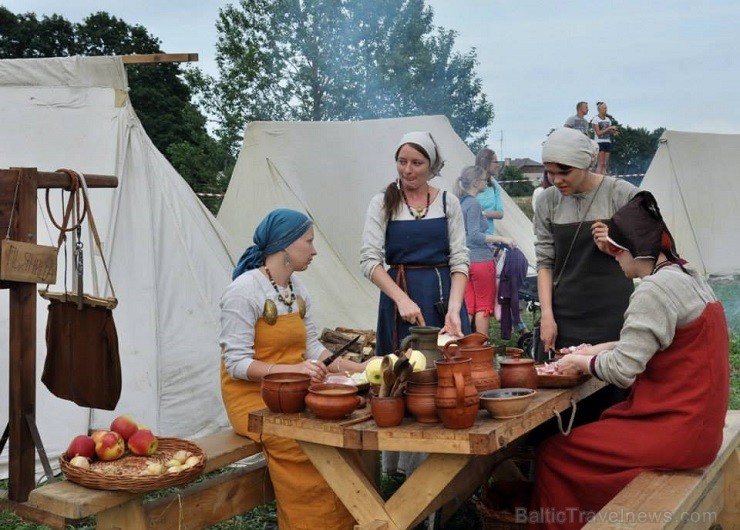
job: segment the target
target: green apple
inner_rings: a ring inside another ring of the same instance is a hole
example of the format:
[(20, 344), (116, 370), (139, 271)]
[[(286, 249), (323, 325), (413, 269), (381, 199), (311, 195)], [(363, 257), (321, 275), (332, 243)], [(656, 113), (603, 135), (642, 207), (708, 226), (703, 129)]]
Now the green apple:
[(412, 350), (408, 360), (413, 364), (413, 371), (420, 371), (426, 369), (427, 361), (425, 355), (421, 351), (417, 350)]
[(391, 362), (391, 366), (393, 367), (398, 360), (399, 356), (393, 353), (392, 353), (387, 355), (390, 358)]
[(372, 384), (379, 385), (382, 381), (382, 373), (381, 369), (382, 357), (375, 357), (367, 363), (365, 368), (365, 372), (368, 382)]

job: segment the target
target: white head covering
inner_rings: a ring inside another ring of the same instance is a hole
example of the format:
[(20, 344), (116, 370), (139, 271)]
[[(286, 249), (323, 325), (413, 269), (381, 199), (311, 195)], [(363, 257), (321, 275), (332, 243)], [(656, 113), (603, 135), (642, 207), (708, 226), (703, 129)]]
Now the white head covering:
[(399, 143), (395, 155), (396, 158), (401, 147), (406, 144), (411, 143), (415, 144), (421, 147), (429, 158), (430, 162), (430, 170), (433, 176), (438, 176), (441, 170), (444, 165), (444, 161), (437, 145), (430, 133), (418, 131), (404, 134)]
[(596, 160), (599, 151), (598, 144), (576, 129), (562, 127), (552, 132), (544, 143), (542, 153), (542, 159), (543, 163), (557, 163), (581, 169), (587, 169), (591, 167)]

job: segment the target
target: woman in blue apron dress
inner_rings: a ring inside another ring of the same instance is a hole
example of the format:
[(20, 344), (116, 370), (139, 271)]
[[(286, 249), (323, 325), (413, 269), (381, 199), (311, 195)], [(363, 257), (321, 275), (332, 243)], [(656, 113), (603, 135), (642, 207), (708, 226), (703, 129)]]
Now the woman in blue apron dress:
[(458, 337), (471, 332), (463, 297), (468, 271), (469, 253), (465, 243), (465, 231), (459, 200), (454, 196), (429, 185), (428, 180), (437, 175), (443, 164), (436, 145), (429, 132), (413, 132), (403, 136), (396, 152), (398, 179), (370, 201), (364, 230), (361, 263), (363, 274), (381, 289), (376, 338), (376, 354), (383, 355), (396, 351), (404, 337), (408, 335), (410, 326), (421, 325), (441, 327), (441, 331)]

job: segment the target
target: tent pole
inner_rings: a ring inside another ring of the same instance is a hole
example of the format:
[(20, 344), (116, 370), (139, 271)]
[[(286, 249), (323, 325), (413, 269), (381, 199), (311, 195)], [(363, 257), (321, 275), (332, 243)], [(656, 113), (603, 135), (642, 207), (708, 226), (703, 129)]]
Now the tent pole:
[[(36, 414), (36, 326), (37, 296), (35, 283), (6, 281), (0, 287), (9, 287), (9, 478), (8, 497), (11, 501), (25, 502), (35, 485), (34, 426), (30, 425)], [(71, 186), (71, 178), (65, 173), (38, 172), (35, 168), (11, 168), (11, 171), (0, 171), (0, 196), (9, 188), (14, 191), (17, 184), (18, 193), (13, 205), (13, 216), (10, 228), (16, 240), (33, 244), (37, 243), (37, 193), (39, 188), (67, 188)], [(88, 187), (117, 187), (117, 177), (95, 175), (91, 180), (88, 176)], [(43, 452), (43, 447), (39, 445), (38, 450)]]

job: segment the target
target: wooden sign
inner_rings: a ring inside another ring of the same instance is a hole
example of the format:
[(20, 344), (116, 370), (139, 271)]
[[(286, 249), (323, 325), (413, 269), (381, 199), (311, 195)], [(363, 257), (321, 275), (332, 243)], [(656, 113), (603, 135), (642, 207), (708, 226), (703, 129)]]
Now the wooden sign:
[(52, 284), (56, 283), (57, 263), (57, 248), (39, 245), (6, 239), (2, 239), (0, 243), (0, 280), (31, 283), (41, 283)]

